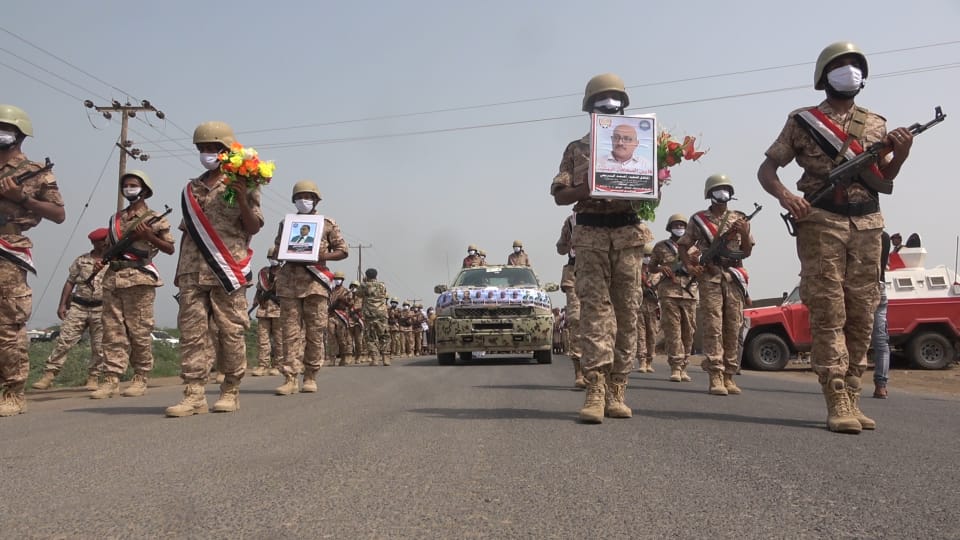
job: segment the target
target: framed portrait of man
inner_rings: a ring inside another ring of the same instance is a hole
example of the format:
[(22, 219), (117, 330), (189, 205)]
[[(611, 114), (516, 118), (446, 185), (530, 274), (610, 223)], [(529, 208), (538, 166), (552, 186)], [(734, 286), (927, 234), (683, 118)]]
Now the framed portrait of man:
[(629, 116), (592, 114), (591, 131), (591, 153), (589, 177), (592, 198), (658, 199), (658, 191), (656, 153), (656, 116), (652, 114)]
[(319, 258), (319, 253), (323, 231), (324, 218), (320, 215), (308, 214), (286, 214), (284, 221), (278, 256), (279, 260), (310, 262), (317, 262)]

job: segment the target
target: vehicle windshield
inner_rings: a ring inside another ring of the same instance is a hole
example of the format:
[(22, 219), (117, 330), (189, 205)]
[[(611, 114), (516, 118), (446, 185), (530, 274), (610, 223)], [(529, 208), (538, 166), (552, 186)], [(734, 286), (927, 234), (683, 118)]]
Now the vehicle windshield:
[(480, 267), (461, 270), (453, 285), (455, 287), (488, 287), (509, 288), (514, 287), (518, 288), (539, 287), (535, 274), (530, 268)]
[(801, 303), (799, 286), (798, 286), (783, 300), (782, 305), (789, 305)]

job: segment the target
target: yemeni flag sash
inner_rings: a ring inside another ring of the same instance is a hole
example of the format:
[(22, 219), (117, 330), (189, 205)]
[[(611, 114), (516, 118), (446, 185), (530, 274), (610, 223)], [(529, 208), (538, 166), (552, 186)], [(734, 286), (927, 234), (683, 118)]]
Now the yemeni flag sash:
[[(122, 239), (123, 235), (122, 221), (120, 211), (112, 217), (107, 227), (109, 239), (112, 244), (116, 244)], [(152, 261), (148, 263), (136, 266), (136, 269), (141, 271), (151, 276), (155, 281), (159, 281), (160, 277), (159, 270)], [(128, 251), (121, 254), (124, 260), (136, 263), (140, 263), (144, 258), (135, 253)]]
[(710, 221), (706, 211), (700, 211), (693, 215), (693, 222), (698, 226), (708, 242), (712, 243), (716, 237), (719, 231), (717, 225)]
[(679, 248), (678, 244), (671, 239), (666, 239), (665, 244), (674, 256), (679, 256)]
[(26, 271), (37, 274), (36, 268), (34, 267), (31, 250), (28, 248), (22, 248), (16, 247), (0, 237), (0, 258), (4, 259)]
[(326, 288), (328, 292), (332, 290), (334, 275), (325, 265), (318, 263), (317, 264), (307, 265), (306, 268), (311, 274), (315, 278)]
[(747, 290), (749, 279), (748, 273), (745, 268), (741, 267), (731, 267), (727, 269), (738, 284), (743, 292), (745, 296), (749, 296)]
[[(845, 149), (842, 157), (846, 160), (851, 160), (864, 151), (862, 144), (854, 138), (847, 143), (849, 136), (845, 131), (838, 126), (817, 107), (813, 107), (797, 113), (794, 117), (797, 121), (812, 137), (817, 144), (831, 160), (835, 160), (842, 149)], [(870, 174), (879, 180), (883, 180), (884, 176), (876, 164), (873, 164), (861, 174)]]
[(246, 258), (239, 261), (235, 260), (201, 208), (193, 193), (192, 186), (189, 182), (182, 192), (181, 203), (184, 221), (189, 235), (197, 246), (205, 261), (218, 279), (226, 292), (231, 293), (245, 286), (252, 281), (253, 275), (250, 266), (253, 251), (248, 248)]

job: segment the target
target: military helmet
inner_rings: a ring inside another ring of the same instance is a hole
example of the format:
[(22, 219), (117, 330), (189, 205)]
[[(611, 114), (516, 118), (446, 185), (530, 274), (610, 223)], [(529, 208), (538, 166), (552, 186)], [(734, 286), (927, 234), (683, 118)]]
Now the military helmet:
[(193, 136), (193, 142), (195, 145), (203, 143), (219, 143), (228, 149), (236, 142), (233, 130), (228, 124), (220, 121), (212, 121), (202, 123), (196, 127)]
[(482, 257), (484, 257), (486, 256), (486, 252), (484, 250), (480, 249), (477, 252), (478, 255)]
[(652, 255), (653, 251), (653, 245), (649, 243), (645, 243), (643, 249), (643, 254), (646, 255)]
[(391, 297), (390, 299), (390, 303), (395, 303), (399, 304), (400, 303), (398, 298), (396, 297)]
[(295, 202), (295, 196), (299, 193), (311, 193), (317, 196), (318, 200), (322, 200), (322, 196), (317, 186), (313, 181), (307, 180), (300, 180), (294, 184), (291, 198), (291, 202)]
[(478, 249), (476, 245), (472, 244), (471, 244), (467, 246), (467, 251), (477, 251)]
[(521, 240), (514, 240), (513, 245), (513, 247), (523, 247), (523, 244)]
[(410, 306), (411, 303), (410, 300), (404, 300), (402, 303), (402, 305)]
[(345, 279), (345, 274), (341, 271), (335, 271), (334, 274), (334, 278), (337, 279)]
[(825, 86), (825, 76), (824, 72), (828, 64), (839, 57), (850, 54), (855, 55), (859, 61), (863, 79), (866, 79), (868, 75), (868, 64), (865, 56), (862, 50), (854, 44), (849, 42), (837, 42), (829, 45), (822, 50), (816, 62), (814, 77), (814, 88), (817, 90), (823, 90)]
[(624, 82), (618, 75), (611, 73), (606, 73), (592, 77), (586, 86), (582, 106), (583, 112), (590, 112), (593, 110), (592, 103), (592, 98), (598, 94), (609, 91), (618, 91), (621, 95), (622, 102), (622, 107), (625, 108), (629, 105), (629, 98), (626, 92)]
[(26, 112), (20, 108), (12, 105), (0, 104), (0, 123), (5, 123), (15, 126), (24, 136), (33, 136), (32, 122)]
[(152, 183), (148, 175), (141, 170), (128, 170), (120, 178), (121, 185), (125, 177), (132, 176), (140, 179), (147, 193), (142, 197), (145, 199), (150, 197), (153, 193)]
[(360, 285), (361, 284), (357, 281), (355, 280), (351, 282), (349, 286), (352, 287), (359, 287)]
[(734, 187), (732, 182), (728, 176), (724, 174), (713, 174), (706, 179), (704, 190), (704, 198), (706, 199), (710, 198), (710, 192), (716, 188), (722, 186), (729, 187), (732, 196), (734, 193)]
[(682, 222), (686, 224), (688, 220), (683, 214), (678, 213), (671, 215), (668, 219), (666, 226), (666, 231), (670, 233), (671, 225), (676, 222)]

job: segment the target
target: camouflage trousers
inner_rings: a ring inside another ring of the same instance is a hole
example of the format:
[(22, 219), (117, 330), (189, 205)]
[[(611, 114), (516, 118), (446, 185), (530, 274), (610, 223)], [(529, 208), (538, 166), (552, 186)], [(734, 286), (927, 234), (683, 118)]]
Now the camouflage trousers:
[(410, 327), (402, 327), (400, 332), (401, 336), (402, 355), (408, 355), (412, 354), (413, 343), (413, 339), (412, 330)]
[[(578, 244), (575, 264), (576, 280), (576, 293), (580, 303), (581, 350), (584, 370), (609, 369), (611, 374), (628, 374), (631, 370), (637, 342), (637, 319), (641, 301), (640, 286), (640, 275), (642, 259), (642, 245), (613, 249), (607, 240), (602, 249)], [(592, 234), (598, 236), (594, 245), (603, 243), (603, 234), (611, 234), (605, 230), (590, 226)], [(578, 233), (579, 225), (573, 234)]]
[(800, 295), (809, 311), (812, 340), (811, 353), (812, 368), (823, 385), (830, 379), (851, 375), (860, 377), (867, 366), (867, 354), (872, 334), (874, 313), (879, 302), (878, 280), (881, 249), (881, 228), (857, 230), (849, 218), (815, 209), (808, 219), (799, 222), (797, 229), (797, 249), (801, 265)]
[(178, 314), (178, 326), (180, 333), (181, 378), (187, 383), (204, 384), (215, 362), (220, 373), (239, 381), (245, 373), (246, 361), (246, 351), (245, 332), (249, 325), (245, 292), (242, 288), (229, 294), (219, 285), (192, 285), (180, 287), (180, 308)]
[(399, 329), (390, 329), (390, 333), (391, 347), (392, 355), (397, 356), (402, 355), (403, 353), (402, 335)]
[(88, 365), (88, 375), (97, 376), (102, 372), (104, 359), (103, 350), (102, 307), (87, 307), (74, 304), (69, 307), (66, 317), (62, 323), (60, 332), (54, 349), (49, 356), (43, 370), (59, 373), (64, 366), (68, 352), (80, 341), (84, 331), (89, 331), (90, 336), (91, 356)]
[(29, 373), (29, 356), (28, 351), (29, 341), (26, 331), (26, 324), (32, 312), (32, 293), (26, 281), (26, 272), (4, 259), (0, 259), (0, 387), (5, 388), (25, 383)]
[(325, 356), (324, 332), (328, 325), (328, 297), (315, 294), (300, 298), (280, 297), (281, 323), (283, 327), (284, 356), (281, 371), (286, 375), (296, 375), (302, 369), (314, 372), (321, 370)]
[(712, 282), (705, 279), (699, 282), (699, 307), (702, 324), (702, 340), (705, 357), (701, 364), (704, 370), (710, 372), (724, 372), (733, 374), (737, 372), (739, 367), (739, 335), (743, 320), (744, 295), (738, 285), (732, 282), (732, 277), (724, 271), (719, 282)]
[(366, 353), (364, 341), (364, 327), (359, 324), (355, 324), (349, 327), (349, 335), (354, 358), (359, 358)]
[(685, 368), (688, 364), (688, 358), (692, 350), (694, 335), (696, 331), (696, 313), (697, 301), (692, 298), (684, 299), (668, 297), (662, 297), (660, 302), (661, 306), (661, 324), (664, 336), (664, 341), (668, 362), (671, 367), (678, 367)]
[(638, 361), (651, 361), (656, 353), (656, 346), (660, 323), (658, 319), (658, 313), (659, 307), (655, 300), (645, 298), (638, 312), (637, 333), (637, 346), (636, 357)]
[(103, 344), (104, 354), (103, 373), (121, 376), (130, 364), (137, 374), (145, 375), (152, 371), (154, 363), (151, 332), (154, 328), (154, 308), (156, 288), (149, 285), (136, 286), (116, 289), (104, 287), (102, 295), (103, 301), (102, 319), (103, 325)]
[(374, 361), (378, 356), (382, 360), (389, 360), (390, 354), (390, 336), (386, 318), (365, 318), (364, 336), (366, 341), (366, 351)]
[(566, 350), (571, 359), (579, 360), (581, 356), (580, 337), (580, 303), (574, 290), (570, 289), (565, 292), (566, 296), (566, 315), (567, 335)]
[(282, 364), (283, 352), (283, 339), (282, 328), (279, 317), (258, 317), (258, 367), (269, 368), (278, 368)]
[[(353, 341), (348, 327), (335, 316), (328, 316), (328, 332), (327, 330), (328, 344), (326, 354), (328, 358), (336, 357), (343, 358), (353, 353)], [(335, 347), (329, 347), (331, 340)]]
[(415, 328), (413, 332), (414, 341), (413, 348), (413, 354), (418, 355), (422, 354), (423, 350), (423, 331), (419, 328)]

